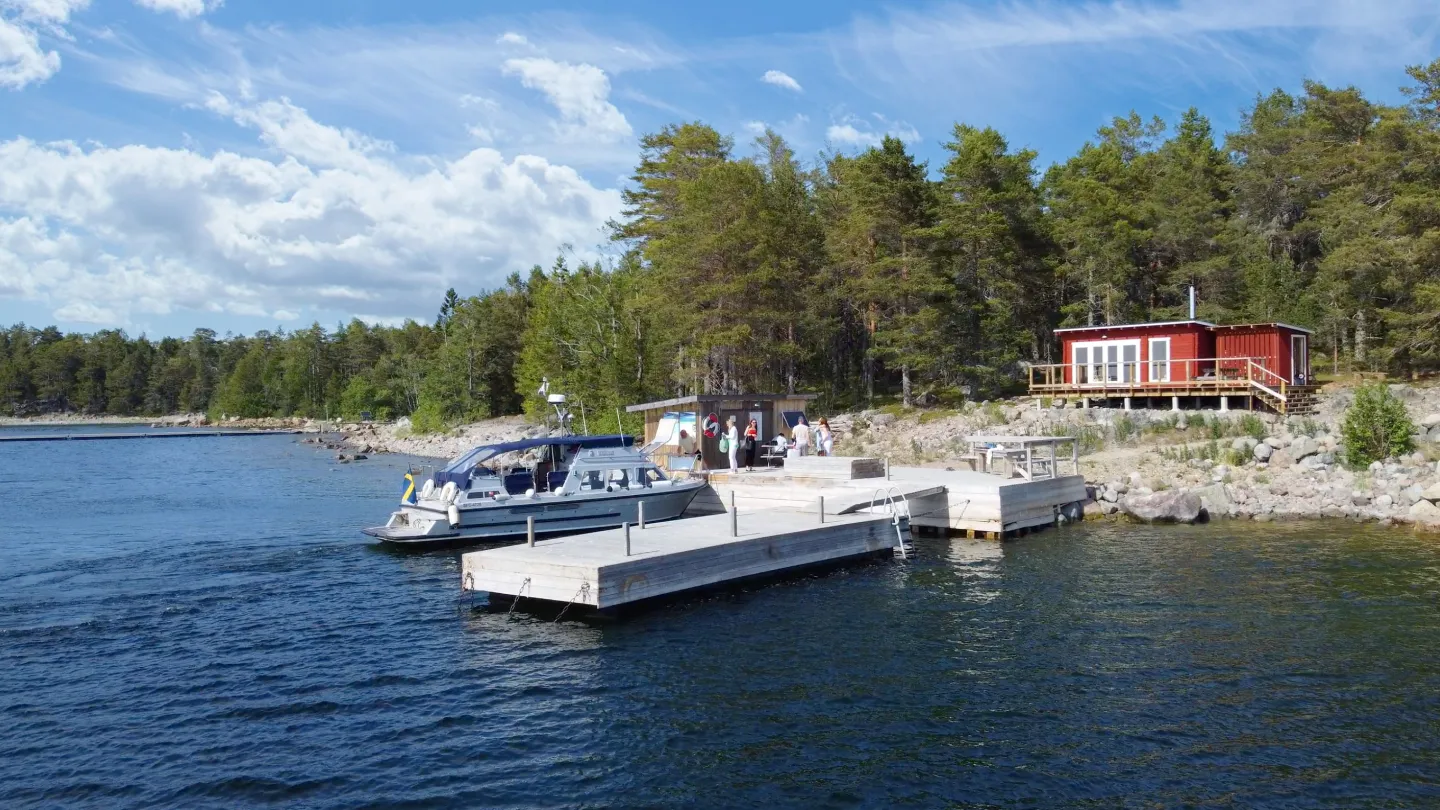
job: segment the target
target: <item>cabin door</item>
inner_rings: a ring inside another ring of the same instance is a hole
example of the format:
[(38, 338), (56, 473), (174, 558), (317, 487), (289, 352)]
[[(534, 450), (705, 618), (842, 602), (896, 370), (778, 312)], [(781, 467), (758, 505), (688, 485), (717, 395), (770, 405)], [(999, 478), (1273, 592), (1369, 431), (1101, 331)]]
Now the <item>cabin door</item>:
[(1100, 341), (1077, 343), (1074, 348), (1075, 379), (1081, 384), (1111, 386), (1127, 386), (1139, 382), (1139, 363), (1140, 343), (1138, 339), (1118, 341)]
[(1306, 335), (1291, 335), (1291, 369), (1290, 380), (1292, 384), (1309, 384), (1308, 339)]

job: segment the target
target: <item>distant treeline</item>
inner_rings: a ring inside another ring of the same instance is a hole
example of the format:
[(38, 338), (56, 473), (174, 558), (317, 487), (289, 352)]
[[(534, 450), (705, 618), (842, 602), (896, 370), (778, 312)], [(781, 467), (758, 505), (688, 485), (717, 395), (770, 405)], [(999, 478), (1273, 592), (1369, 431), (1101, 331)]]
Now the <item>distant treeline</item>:
[(512, 276), (502, 288), (469, 298), (448, 294), (436, 323), (374, 328), (363, 324), (221, 338), (204, 329), (187, 339), (131, 339), (116, 330), (80, 335), (16, 326), (0, 337), (0, 410), (22, 413), (67, 409), (120, 414), (201, 410), (238, 415), (413, 416), (421, 427), (542, 407), (533, 393), (543, 376), (581, 402), (592, 428), (614, 426), (619, 405), (683, 392), (820, 391), (831, 409), (893, 398), (907, 402), (992, 397), (1022, 386), (1024, 363), (1057, 362), (1052, 330), (1058, 326), (1185, 317), (1188, 286), (1199, 291), (1199, 317), (1216, 321), (1281, 320), (1317, 329), (1315, 366), (1411, 373), (1440, 369), (1440, 64), (1409, 69), (1408, 106), (1374, 104), (1357, 91), (1307, 82), (1300, 97), (1280, 91), (1259, 98), (1219, 148), (1207, 120), (1192, 109), (1173, 127), (1132, 114), (1103, 128), (1072, 157), (1039, 175), (1033, 151), (1013, 148), (993, 129), (956, 124), (945, 164), (932, 171), (894, 137), (857, 155), (823, 155), (816, 166), (803, 166), (780, 136), (769, 131), (742, 157), (729, 138), (700, 123), (676, 124), (644, 137), (623, 220), (609, 225), (622, 257), (610, 265), (557, 263)]

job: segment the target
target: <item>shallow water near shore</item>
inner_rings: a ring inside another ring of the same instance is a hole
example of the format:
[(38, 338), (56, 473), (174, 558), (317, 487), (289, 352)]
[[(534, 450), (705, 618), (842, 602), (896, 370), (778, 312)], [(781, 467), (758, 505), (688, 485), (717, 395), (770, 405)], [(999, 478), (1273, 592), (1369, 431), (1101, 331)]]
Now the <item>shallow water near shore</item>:
[(586, 807), (767, 806), (1150, 807), (1174, 805), (1379, 808), (1440, 803), (1440, 540), (1345, 522), (1220, 522), (1194, 527), (1081, 526), (1004, 542), (919, 538), (913, 561), (867, 565), (662, 607), (619, 623), (595, 626), (477, 610), (459, 594), (456, 553), (392, 554), (355, 531), (384, 519), (398, 495), (403, 459), (383, 457), (344, 467), (293, 437), (0, 445), (0, 481), (6, 493), (0, 561), (0, 807)]

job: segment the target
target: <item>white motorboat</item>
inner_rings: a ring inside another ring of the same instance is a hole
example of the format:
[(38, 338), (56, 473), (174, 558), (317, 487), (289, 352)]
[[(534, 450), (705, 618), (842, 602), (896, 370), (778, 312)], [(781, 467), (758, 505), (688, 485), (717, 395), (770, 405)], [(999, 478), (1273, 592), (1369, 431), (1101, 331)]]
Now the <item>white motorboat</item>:
[[(362, 529), (366, 534), (392, 544), (409, 545), (525, 539), (529, 517), (534, 519), (535, 534), (576, 533), (638, 523), (642, 506), (646, 523), (678, 518), (705, 484), (704, 480), (673, 480), (634, 447), (630, 435), (547, 437), (477, 447), (460, 456), (421, 484), (408, 474), (406, 494), (386, 525)], [(491, 466), (500, 456), (537, 450), (533, 463), (504, 470)]]

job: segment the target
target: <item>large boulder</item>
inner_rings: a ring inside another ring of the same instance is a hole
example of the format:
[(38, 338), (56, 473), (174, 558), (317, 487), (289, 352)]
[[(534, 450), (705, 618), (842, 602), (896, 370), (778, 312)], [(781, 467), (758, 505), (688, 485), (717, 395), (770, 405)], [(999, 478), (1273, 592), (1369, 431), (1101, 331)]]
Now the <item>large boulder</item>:
[(1232, 443), (1232, 449), (1237, 452), (1244, 453), (1250, 451), (1258, 445), (1258, 440), (1252, 437), (1245, 436), (1234, 439)]
[(1232, 507), (1233, 500), (1225, 484), (1221, 483), (1216, 483), (1191, 491), (1200, 498), (1202, 508), (1211, 515), (1222, 515), (1227, 513)]
[(1271, 468), (1285, 469), (1294, 465), (1295, 461), (1289, 450), (1280, 449), (1273, 452), (1268, 463)]
[(1133, 518), (1146, 523), (1194, 523), (1199, 517), (1203, 508), (1201, 498), (1193, 492), (1178, 490), (1167, 490), (1146, 495), (1128, 495), (1119, 502), (1120, 509)]
[(1272, 456), (1274, 449), (1267, 443), (1257, 443), (1253, 449), (1253, 454), (1256, 460), (1262, 462), (1267, 462)]
[(1290, 455), (1296, 460), (1302, 460), (1321, 451), (1315, 440), (1307, 436), (1301, 436), (1296, 438), (1289, 448)]
[(1440, 525), (1440, 507), (1426, 500), (1421, 500), (1412, 505), (1408, 512), (1411, 519), (1418, 523), (1431, 526)]
[(1426, 416), (1419, 421), (1420, 426), (1427, 429), (1436, 427), (1440, 427), (1440, 412), (1432, 413)]
[(1434, 502), (1435, 501), (1440, 501), (1440, 483), (1436, 483), (1424, 490), (1421, 494), (1422, 499)]

